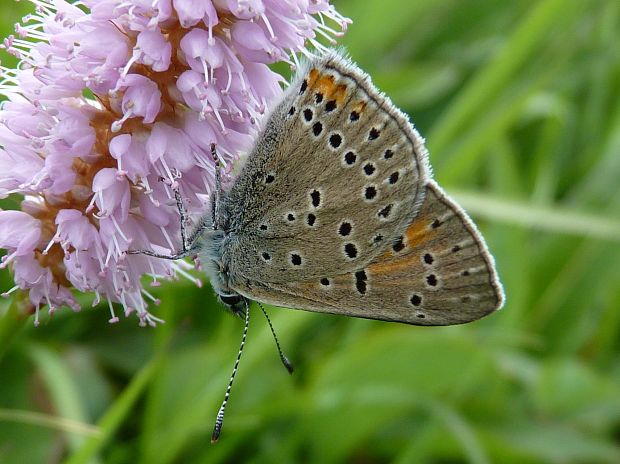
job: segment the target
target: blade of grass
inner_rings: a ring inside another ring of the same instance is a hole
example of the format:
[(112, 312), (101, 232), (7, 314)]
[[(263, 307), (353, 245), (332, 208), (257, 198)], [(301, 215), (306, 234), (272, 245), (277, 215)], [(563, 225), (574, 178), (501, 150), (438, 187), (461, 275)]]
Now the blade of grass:
[[(504, 104), (498, 105), (488, 111), (459, 141), (454, 151), (438, 154), (438, 160), (440, 167), (437, 171), (437, 176), (440, 182), (450, 184), (458, 182), (473, 176), (478, 165), (477, 161), (484, 152), (486, 148), (491, 146), (493, 142), (505, 135), (506, 131), (519, 117), (532, 93), (535, 89), (529, 88), (520, 90), (506, 100)], [(535, 87), (541, 86), (539, 82)]]
[[(32, 343), (28, 347), (28, 354), (40, 372), (50, 394), (52, 403), (56, 412), (61, 416), (73, 421), (82, 422), (86, 422), (85, 408), (78, 388), (71, 372), (67, 365), (66, 361), (57, 353), (45, 346)], [(84, 441), (84, 437), (80, 435), (68, 434), (66, 438), (72, 451), (76, 451)]]
[(460, 443), (463, 449), (463, 456), (469, 463), (476, 464), (486, 464), (491, 462), (487, 456), (480, 442), (476, 436), (475, 431), (457, 411), (449, 407), (445, 403), (437, 401), (431, 401), (428, 407), (441, 421), (450, 432), (458, 443)]
[[(616, 248), (611, 248), (607, 245), (596, 241), (586, 240), (577, 247), (572, 252), (550, 282), (530, 305), (537, 317), (530, 322), (532, 328), (543, 330), (551, 328), (555, 330), (552, 319), (557, 314), (562, 314), (562, 331), (565, 331), (567, 326), (566, 302), (570, 301), (571, 306), (576, 302), (572, 292), (591, 295), (590, 302), (597, 300), (601, 289), (594, 287), (609, 282), (614, 282), (614, 276), (618, 271), (613, 268), (613, 264), (618, 262)], [(620, 191), (613, 195), (609, 195), (608, 211), (617, 211), (620, 200)], [(557, 342), (567, 344), (566, 340), (558, 338)], [(580, 317), (589, 317), (591, 313), (587, 312)], [(586, 307), (583, 301), (581, 307)]]
[(512, 76), (537, 49), (544, 36), (548, 33), (552, 26), (567, 7), (565, 0), (547, 0), (538, 4), (522, 22), (509, 40), (490, 63), (482, 70), (478, 74), (461, 93), (459, 98), (450, 106), (448, 111), (438, 122), (428, 137), (431, 152), (438, 153), (443, 153), (461, 130), (480, 113), (481, 108), (510, 80)]
[(620, 220), (567, 209), (560, 207), (548, 207), (522, 202), (492, 197), (479, 193), (460, 191), (450, 192), (458, 202), (469, 212), (476, 216), (519, 225), (555, 233), (583, 235), (602, 239), (620, 241)]
[(104, 446), (108, 443), (127, 417), (144, 391), (161, 364), (163, 357), (163, 352), (161, 352), (154, 357), (135, 375), (130, 383), (118, 397), (114, 404), (109, 408), (105, 414), (98, 422), (98, 427), (101, 431), (101, 434), (95, 437), (90, 437), (79, 450), (66, 461), (66, 464), (85, 464), (91, 461)]
[[(437, 162), (437, 176), (442, 182), (452, 183), (474, 177), (479, 161), (487, 150), (494, 150), (494, 145), (499, 137), (504, 136), (532, 113), (543, 111), (547, 112), (559, 110), (561, 115), (566, 118), (568, 114), (562, 114), (558, 105), (549, 98), (554, 96), (553, 91), (550, 95), (547, 89), (569, 63), (575, 52), (571, 47), (554, 51), (552, 63), (546, 55), (538, 58), (530, 71), (513, 77), (512, 81), (507, 81), (502, 88), (502, 94), (480, 108), (478, 113), (444, 152), (433, 154)], [(553, 153), (546, 157), (553, 160)], [(550, 108), (550, 104), (556, 106)]]
[(67, 433), (88, 437), (99, 437), (102, 431), (96, 426), (67, 418), (30, 411), (10, 409), (0, 409), (0, 421), (14, 422), (16, 423), (27, 424), (45, 427)]

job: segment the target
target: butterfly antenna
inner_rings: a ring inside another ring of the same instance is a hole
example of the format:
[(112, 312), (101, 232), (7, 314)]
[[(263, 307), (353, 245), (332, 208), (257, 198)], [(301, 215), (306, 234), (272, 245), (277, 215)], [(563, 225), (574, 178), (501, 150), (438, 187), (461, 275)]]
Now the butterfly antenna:
[(214, 230), (218, 228), (216, 222), (218, 214), (218, 210), (219, 200), (221, 196), (222, 189), (221, 180), (221, 163), (218, 156), (217, 152), (216, 143), (211, 143), (210, 147), (211, 153), (215, 166), (215, 189), (213, 198), (212, 203), (212, 226)]
[(278, 352), (282, 363), (289, 373), (289, 374), (293, 374), (294, 368), (292, 364), (289, 360), (284, 354), (282, 350), (277, 337), (271, 321), (266, 311), (260, 302), (256, 302), (259, 306), (267, 321), (272, 333)]
[(244, 300), (246, 305), (245, 314), (245, 321), (243, 334), (237, 357), (235, 363), (224, 398), (217, 415), (216, 421), (212, 435), (211, 442), (215, 443), (218, 441), (222, 428), (225, 410), (230, 394), (236, 373), (237, 373), (238, 367), (246, 340), (249, 324), (250, 315), (249, 306), (247, 300)]

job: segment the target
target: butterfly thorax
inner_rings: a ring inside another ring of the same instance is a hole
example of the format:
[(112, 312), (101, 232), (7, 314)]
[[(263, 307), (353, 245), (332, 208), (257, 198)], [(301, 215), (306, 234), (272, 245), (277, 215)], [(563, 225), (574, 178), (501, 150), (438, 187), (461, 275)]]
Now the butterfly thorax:
[(198, 252), (198, 256), (206, 274), (210, 281), (211, 285), (221, 302), (227, 306), (236, 315), (243, 314), (244, 308), (244, 297), (230, 287), (229, 277), (230, 277), (228, 266), (223, 257), (223, 250), (227, 235), (225, 231), (221, 229), (204, 228), (196, 242), (195, 246)]

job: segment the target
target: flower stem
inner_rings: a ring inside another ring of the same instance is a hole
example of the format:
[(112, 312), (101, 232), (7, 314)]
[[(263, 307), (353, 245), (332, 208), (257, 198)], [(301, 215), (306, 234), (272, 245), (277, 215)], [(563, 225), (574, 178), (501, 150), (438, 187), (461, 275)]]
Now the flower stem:
[(30, 304), (27, 296), (24, 292), (19, 292), (14, 296), (6, 309), (0, 309), (0, 360), (21, 332), (26, 322), (30, 317), (30, 312), (27, 310)]

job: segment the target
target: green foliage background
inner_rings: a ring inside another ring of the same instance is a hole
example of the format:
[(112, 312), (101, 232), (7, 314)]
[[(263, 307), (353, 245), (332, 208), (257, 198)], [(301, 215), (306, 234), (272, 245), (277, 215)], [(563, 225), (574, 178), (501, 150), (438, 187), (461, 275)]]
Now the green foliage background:
[[(432, 0), (339, 0), (335, 6), (355, 21), (342, 43), (382, 89), (409, 114), (427, 138), (436, 177), (476, 218), (497, 261), (508, 299), (504, 311), (464, 327), (424, 328), (278, 309), (270, 311), (284, 348), (298, 369), (291, 378), (280, 365), (266, 322), (256, 310), (220, 443), (213, 447), (208, 441), (237, 349), (243, 325), (219, 308), (208, 288), (198, 289), (183, 281), (163, 286), (156, 294), (163, 301), (157, 313), (168, 321), (157, 329), (140, 329), (133, 317), (110, 327), (106, 309), (85, 309), (78, 316), (65, 309), (38, 328), (16, 321), (16, 309), (3, 302), (0, 311), (0, 463), (217, 463), (221, 462), (280, 463), (312, 462), (331, 463), (620, 463), (620, 177), (620, 2), (609, 0)], [(2, 36), (11, 32), (13, 23), (32, 6), (3, 1)], [(1, 289), (12, 287), (8, 273), (1, 274)]]

